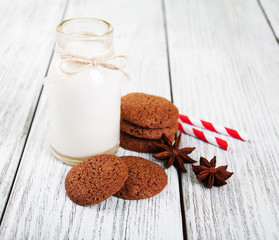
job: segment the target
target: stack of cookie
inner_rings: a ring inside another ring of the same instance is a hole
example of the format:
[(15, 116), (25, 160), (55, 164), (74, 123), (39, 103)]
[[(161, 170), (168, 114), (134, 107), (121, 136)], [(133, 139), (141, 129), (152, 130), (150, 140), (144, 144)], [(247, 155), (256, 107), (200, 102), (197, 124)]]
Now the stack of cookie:
[(121, 123), (120, 127), (121, 131), (120, 138), (120, 144), (123, 148), (134, 151), (141, 152), (152, 153), (157, 151), (156, 147), (153, 143), (157, 142), (163, 142), (162, 137), (163, 132), (173, 142), (178, 127), (177, 122), (179, 114), (178, 109), (167, 99), (157, 96), (140, 93), (131, 93), (122, 97), (121, 102)]

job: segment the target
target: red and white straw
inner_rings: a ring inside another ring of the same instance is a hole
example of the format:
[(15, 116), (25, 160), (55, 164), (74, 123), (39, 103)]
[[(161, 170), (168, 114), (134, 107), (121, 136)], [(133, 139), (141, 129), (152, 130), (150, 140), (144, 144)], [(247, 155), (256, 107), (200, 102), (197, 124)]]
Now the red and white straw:
[(221, 148), (225, 150), (228, 150), (229, 148), (228, 142), (224, 140), (209, 134), (207, 134), (195, 128), (193, 128), (190, 126), (189, 125), (178, 122), (178, 130), (182, 132), (190, 135), (195, 137), (208, 143), (210, 143)]
[(249, 139), (247, 135), (247, 134), (240, 132), (230, 128), (220, 126), (206, 121), (200, 120), (184, 115), (180, 114), (179, 117), (180, 120), (185, 123), (195, 126), (207, 129), (208, 130), (221, 134), (230, 136), (237, 139), (244, 141), (248, 141)]

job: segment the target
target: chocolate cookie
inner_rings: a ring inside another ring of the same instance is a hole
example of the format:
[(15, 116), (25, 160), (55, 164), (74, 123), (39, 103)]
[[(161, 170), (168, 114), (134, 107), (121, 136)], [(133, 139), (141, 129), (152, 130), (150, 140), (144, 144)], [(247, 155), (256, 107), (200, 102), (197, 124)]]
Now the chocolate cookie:
[(165, 187), (167, 185), (168, 179), (167, 175), (162, 167), (150, 161), (140, 157), (130, 156), (124, 156), (126, 157), (121, 157), (124, 161), (128, 168), (128, 178), (123, 186), (114, 196), (125, 199), (134, 200), (142, 199), (151, 197), (161, 192)]
[(99, 203), (103, 201), (111, 196), (119, 190), (124, 184), (128, 176), (128, 170), (126, 165), (122, 159), (114, 155), (102, 155), (96, 156), (77, 165), (72, 168), (67, 175), (65, 181), (65, 187), (67, 194), (71, 200), (80, 205), (85, 206)]
[[(155, 145), (153, 144), (156, 142), (163, 143), (163, 139), (157, 139), (153, 140), (149, 139), (138, 138), (125, 133), (126, 132), (121, 131), (120, 134), (120, 146), (126, 149), (138, 152), (152, 153), (157, 152), (157, 149)], [(173, 135), (169, 136), (168, 136), (172, 142), (173, 140), (174, 142), (175, 137), (174, 133)]]
[(163, 128), (174, 125), (177, 122), (179, 113), (175, 105), (168, 100), (162, 97), (140, 93), (131, 93), (126, 95), (121, 98), (121, 118), (135, 125), (146, 128)]
[(166, 136), (174, 135), (177, 132), (178, 128), (178, 124), (176, 123), (172, 126), (167, 127), (163, 128), (152, 128), (154, 129), (148, 128), (143, 128), (135, 125), (129, 122), (122, 119), (121, 122), (120, 127), (121, 131), (122, 131), (132, 136), (139, 137), (137, 138), (154, 139), (158, 139), (162, 138), (162, 137), (163, 132)]

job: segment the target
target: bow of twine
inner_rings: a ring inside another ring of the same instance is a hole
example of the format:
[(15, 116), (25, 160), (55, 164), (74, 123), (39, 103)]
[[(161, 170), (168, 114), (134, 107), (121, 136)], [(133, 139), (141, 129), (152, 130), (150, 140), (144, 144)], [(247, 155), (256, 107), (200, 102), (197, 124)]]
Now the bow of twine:
[[(131, 78), (130, 77), (128, 73), (123, 70), (126, 66), (127, 64), (127, 60), (126, 56), (122, 55), (111, 56), (97, 57), (88, 58), (81, 56), (71, 54), (62, 50), (62, 48), (57, 45), (56, 46), (56, 51), (61, 58), (60, 65), (60, 70), (67, 75), (63, 77), (58, 79), (54, 79), (46, 77), (44, 81), (45, 84), (61, 80), (65, 80), (67, 78), (88, 68), (96, 66), (101, 66), (108, 69), (121, 71), (129, 80)], [(77, 63), (81, 66), (75, 67), (75, 69), (66, 69), (65, 67), (65, 63)], [(121, 60), (120, 64), (115, 63), (111, 62), (114, 60)]]

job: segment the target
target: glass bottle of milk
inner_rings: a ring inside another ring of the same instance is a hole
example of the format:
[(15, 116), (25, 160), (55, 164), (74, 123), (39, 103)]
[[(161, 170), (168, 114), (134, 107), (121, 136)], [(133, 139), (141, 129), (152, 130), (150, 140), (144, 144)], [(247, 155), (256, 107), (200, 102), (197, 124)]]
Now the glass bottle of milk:
[[(112, 40), (113, 28), (110, 23), (103, 20), (91, 18), (78, 18), (64, 21), (57, 26), (56, 48), (53, 59), (53, 65), (47, 77), (55, 80), (44, 85), (47, 91), (49, 110), (49, 131), (51, 150), (56, 157), (61, 161), (67, 164), (74, 165), (94, 155), (106, 153), (112, 154), (116, 152), (119, 146), (120, 124), (120, 89), (122, 74), (118, 71), (112, 70), (107, 68), (102, 65), (91, 65), (83, 61), (87, 59), (100, 59), (113, 56), (113, 44)], [(80, 57), (82, 61), (76, 61)]]

